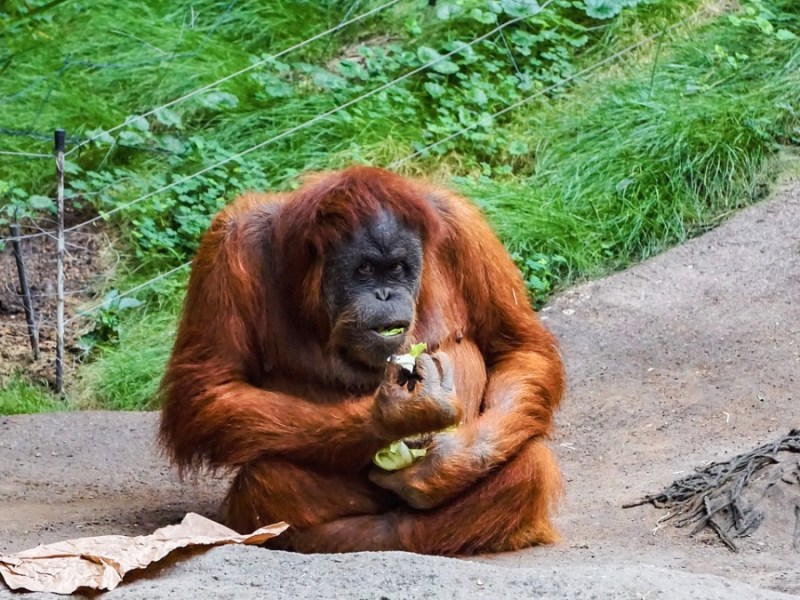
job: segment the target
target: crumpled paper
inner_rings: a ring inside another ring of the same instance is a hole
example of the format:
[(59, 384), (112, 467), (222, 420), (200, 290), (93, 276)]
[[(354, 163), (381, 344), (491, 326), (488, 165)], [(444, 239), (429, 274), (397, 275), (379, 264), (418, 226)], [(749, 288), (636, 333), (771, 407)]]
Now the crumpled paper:
[(163, 527), (148, 535), (135, 537), (114, 535), (81, 538), (40, 546), (11, 555), (0, 555), (0, 576), (11, 589), (68, 594), (82, 587), (103, 590), (115, 589), (128, 571), (142, 568), (163, 558), (176, 549), (193, 546), (213, 546), (233, 543), (259, 544), (282, 533), (289, 525), (282, 522), (263, 527), (248, 535), (241, 535), (231, 529), (195, 513), (188, 513), (180, 524)]

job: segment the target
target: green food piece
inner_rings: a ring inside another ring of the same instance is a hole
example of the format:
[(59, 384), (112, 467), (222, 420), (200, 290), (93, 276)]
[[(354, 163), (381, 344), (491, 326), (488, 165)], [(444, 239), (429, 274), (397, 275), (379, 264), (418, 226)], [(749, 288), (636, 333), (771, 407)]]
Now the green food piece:
[[(421, 458), (425, 457), (427, 453), (427, 448), (409, 448), (404, 440), (399, 440), (380, 450), (373, 456), (373, 463), (379, 467), (387, 471), (393, 471), (402, 469), (408, 467)], [(431, 434), (419, 434), (406, 438), (410, 443), (421, 437), (427, 437)], [(457, 430), (458, 425), (453, 425), (439, 431), (441, 432), (451, 432)]]
[(389, 337), (402, 334), (404, 330), (401, 326), (396, 328), (385, 330), (380, 332), (380, 335), (387, 337)]
[(416, 449), (410, 448), (401, 440), (392, 443), (388, 446), (378, 451), (373, 458), (374, 464), (383, 469), (389, 471), (399, 470), (408, 467), (420, 458), (424, 457), (427, 453), (426, 449)]
[(412, 345), (410, 349), (409, 354), (415, 359), (420, 355), (427, 349), (427, 344), (424, 342), (423, 342)]
[(424, 342), (412, 345), (410, 350), (407, 354), (390, 356), (388, 360), (397, 364), (406, 370), (410, 373), (413, 372), (417, 357), (426, 350), (427, 346)]

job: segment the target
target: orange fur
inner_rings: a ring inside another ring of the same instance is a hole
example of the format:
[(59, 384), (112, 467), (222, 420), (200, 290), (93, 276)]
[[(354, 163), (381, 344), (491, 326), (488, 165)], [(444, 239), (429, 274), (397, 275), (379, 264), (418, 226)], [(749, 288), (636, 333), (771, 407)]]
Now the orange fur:
[[(564, 372), (556, 342), (527, 302), (524, 283), (506, 251), (478, 210), (469, 201), (445, 190), (376, 168), (354, 167), (313, 176), (296, 192), (280, 195), (246, 194), (219, 214), (204, 237), (195, 259), (183, 314), (162, 387), (161, 441), (179, 468), (228, 468), (239, 471), (226, 502), (228, 523), (243, 532), (272, 521), (287, 520), (293, 527), (273, 542), (274, 546), (309, 552), (393, 549), (442, 554), (496, 551), (553, 541), (557, 537), (549, 516), (560, 489), (559, 470), (544, 443), (564, 390)], [(320, 299), (323, 256), (383, 207), (420, 232), (424, 247), (422, 282), (410, 340), (426, 342), (430, 350), (448, 353), (455, 368), (456, 391), (465, 413), (458, 431), (436, 434), (426, 459), (391, 475), (369, 473), (372, 454), (391, 441), (376, 423), (375, 398), (379, 382), (359, 377), (326, 349), (334, 327)]]

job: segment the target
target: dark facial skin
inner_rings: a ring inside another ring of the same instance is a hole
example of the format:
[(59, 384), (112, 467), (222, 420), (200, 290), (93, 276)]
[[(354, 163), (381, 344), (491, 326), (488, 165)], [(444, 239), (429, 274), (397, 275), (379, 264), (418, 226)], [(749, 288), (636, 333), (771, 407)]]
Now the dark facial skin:
[[(388, 356), (399, 351), (406, 339), (408, 330), (414, 318), (422, 268), (423, 249), (418, 234), (401, 223), (391, 213), (383, 212), (356, 232), (328, 257), (323, 274), (323, 293), (333, 324), (332, 342), (345, 359), (376, 370), (384, 370)], [(381, 335), (398, 328), (403, 330), (395, 335)]]

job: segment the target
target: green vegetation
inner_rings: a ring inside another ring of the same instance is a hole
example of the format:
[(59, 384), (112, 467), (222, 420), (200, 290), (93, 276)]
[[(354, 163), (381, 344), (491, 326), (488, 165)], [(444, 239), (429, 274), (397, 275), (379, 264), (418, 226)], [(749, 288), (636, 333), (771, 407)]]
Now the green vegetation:
[(31, 384), (20, 375), (15, 375), (5, 382), (0, 393), (0, 415), (30, 414), (40, 412), (50, 412), (71, 409), (71, 404), (56, 399), (49, 394), (45, 388)]
[(109, 408), (119, 410), (135, 410), (145, 408), (155, 408), (154, 397), (171, 346), (175, 320), (174, 311), (154, 311), (130, 320), (118, 332), (116, 343), (98, 349), (96, 358), (81, 369), (80, 376), (74, 391), (74, 401), (80, 408)]
[[(525, 136), (538, 141), (531, 176), (511, 185), (488, 178), (463, 182), (465, 190), (477, 197), (511, 250), (521, 257), (524, 272), (533, 261), (550, 280), (563, 286), (579, 278), (596, 276), (646, 258), (711, 227), (733, 211), (763, 197), (775, 166), (775, 150), (782, 144), (796, 145), (800, 139), (797, 110), (800, 105), (800, 45), (795, 38), (776, 35), (777, 27), (764, 27), (738, 19), (733, 22), (727, 20), (695, 32), (690, 41), (675, 42), (656, 65), (646, 64), (622, 77), (595, 80), (574, 91), (567, 101), (518, 113), (517, 120)], [(796, 14), (790, 22), (777, 21), (797, 29), (800, 20)], [(547, 292), (551, 286), (531, 285), (534, 292)]]
[[(380, 5), (381, 1), (228, 2), (158, 3), (64, 2), (31, 15), (29, 7), (46, 2), (10, 2), (0, 16), (6, 51), (0, 54), (0, 149), (46, 153), (53, 127), (66, 127), (72, 143), (97, 138), (69, 156), (68, 194), (85, 215), (116, 209), (146, 194), (148, 198), (110, 215), (125, 261), (114, 285), (125, 290), (188, 260), (212, 214), (244, 188), (291, 188), (302, 171), (360, 162), (389, 166), (420, 150), (421, 154), (399, 166), (401, 172), (427, 175), (457, 187), (474, 198), (486, 212), (519, 265), (537, 305), (562, 286), (624, 267), (700, 232), (766, 193), (780, 149), (797, 145), (800, 134), (800, 11), (791, 0), (745, 0), (734, 14), (716, 4), (687, 0), (553, 0), (537, 15), (532, 0), (439, 0), (435, 9), (407, 0), (275, 60), (270, 55)], [(151, 409), (186, 277), (181, 273), (137, 293), (138, 304), (110, 297), (83, 343), (88, 356), (69, 390), (77, 405)], [(51, 211), (52, 162), (0, 157), (0, 220)], [(144, 119), (132, 117), (254, 63), (258, 67)], [(646, 39), (642, 46), (588, 73), (582, 71)], [(536, 94), (537, 99), (494, 119), (491, 115)], [(250, 153), (236, 155), (294, 128), (298, 129)], [(0, 395), (0, 414), (7, 391), (23, 384), (16, 379)], [(425, 147), (464, 130), (450, 140), (422, 152)], [(328, 112), (332, 114), (306, 127), (305, 123)], [(110, 135), (102, 131), (130, 120)]]

